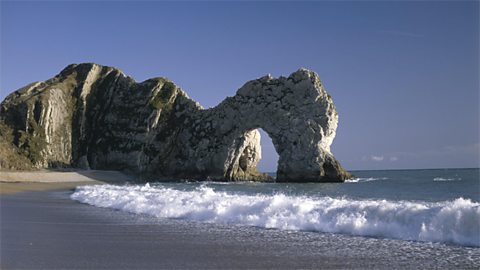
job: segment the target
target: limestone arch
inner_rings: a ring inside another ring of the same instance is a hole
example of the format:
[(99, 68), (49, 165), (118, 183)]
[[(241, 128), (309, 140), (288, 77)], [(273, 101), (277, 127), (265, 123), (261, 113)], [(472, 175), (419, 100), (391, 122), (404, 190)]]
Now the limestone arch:
[[(235, 96), (227, 98), (217, 106), (204, 112), (204, 119), (210, 119), (215, 125), (216, 137), (220, 144), (228, 147), (219, 148), (213, 157), (216, 161), (223, 160), (222, 176), (228, 180), (247, 180), (251, 178), (258, 178), (256, 167), (257, 161), (255, 156), (248, 155), (249, 150), (258, 147), (260, 138), (256, 136), (256, 129), (262, 128), (270, 137), (279, 157), (277, 169), (277, 181), (341, 181), (348, 177), (348, 173), (343, 169), (330, 152), (330, 145), (334, 138), (338, 120), (338, 115), (331, 98), (324, 89), (317, 74), (303, 68), (287, 77), (281, 77), (277, 79), (267, 76), (248, 82), (238, 90)], [(251, 162), (246, 167), (242, 159), (251, 158)]]

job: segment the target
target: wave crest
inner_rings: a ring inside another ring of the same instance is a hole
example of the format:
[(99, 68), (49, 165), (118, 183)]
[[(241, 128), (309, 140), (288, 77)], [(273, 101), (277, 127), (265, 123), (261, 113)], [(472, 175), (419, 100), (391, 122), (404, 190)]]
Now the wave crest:
[(71, 198), (78, 201), (96, 206), (118, 209), (134, 213), (141, 213), (163, 218), (176, 218), (199, 221), (240, 224), (276, 229), (314, 231), (402, 239), (408, 240), (444, 242), (472, 246), (480, 246), (480, 204), (467, 199), (460, 198), (455, 200), (435, 203), (379, 200), (353, 200), (345, 198), (289, 196), (283, 194), (269, 195), (242, 195), (216, 191), (210, 187), (202, 186), (190, 191), (185, 191), (162, 187), (152, 187), (148, 184), (144, 186), (125, 186), (103, 185), (77, 187)]

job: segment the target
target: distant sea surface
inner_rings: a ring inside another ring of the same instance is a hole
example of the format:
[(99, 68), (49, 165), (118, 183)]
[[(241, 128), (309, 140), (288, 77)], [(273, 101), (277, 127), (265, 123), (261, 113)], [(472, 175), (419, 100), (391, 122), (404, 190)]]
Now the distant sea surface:
[[(434, 244), (437, 260), (450, 260), (452, 248), (467, 255), (462, 260), (480, 260), (480, 169), (431, 169), (417, 170), (352, 171), (356, 178), (343, 183), (307, 183), (303, 184), (240, 182), (234, 183), (208, 182), (154, 183), (142, 185), (103, 185), (78, 187), (70, 197), (80, 202), (100, 207), (111, 208), (138, 214), (150, 216), (159, 220), (172, 219), (215, 224), (228, 225), (234, 230), (240, 226), (250, 226), (287, 231), (306, 231), (338, 237), (337, 241), (347, 241), (345, 245), (372, 239), (385, 243), (384, 250), (374, 250), (379, 254), (393, 252), (388, 246), (394, 247), (396, 252), (405, 248), (406, 256), (416, 248), (427, 252)], [(449, 254), (442, 255), (442, 249)]]

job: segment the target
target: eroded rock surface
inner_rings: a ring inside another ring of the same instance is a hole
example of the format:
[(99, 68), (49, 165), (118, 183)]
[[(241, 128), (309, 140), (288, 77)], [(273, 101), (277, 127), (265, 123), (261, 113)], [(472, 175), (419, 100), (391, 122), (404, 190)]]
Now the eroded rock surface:
[(257, 171), (256, 166), (261, 158), (260, 135), (256, 129), (262, 127), (269, 135), (279, 155), (277, 181), (342, 181), (351, 176), (340, 165), (329, 150), (334, 137), (338, 122), (338, 116), (331, 98), (324, 89), (317, 74), (302, 68), (289, 76), (276, 79), (268, 76), (248, 82), (238, 90), (235, 96), (227, 98), (215, 108), (204, 109), (171, 81), (165, 78), (154, 78), (138, 83), (115, 68), (91, 64), (69, 65), (58, 75), (48, 81), (33, 83), (9, 95), (1, 104), (0, 125), (0, 134), (4, 143), (9, 143), (9, 154), (0, 157), (0, 165), (5, 169), (20, 169), (17, 162), (27, 156), (31, 166), (36, 168), (65, 167), (123, 170), (152, 179), (269, 180), (268, 176)]

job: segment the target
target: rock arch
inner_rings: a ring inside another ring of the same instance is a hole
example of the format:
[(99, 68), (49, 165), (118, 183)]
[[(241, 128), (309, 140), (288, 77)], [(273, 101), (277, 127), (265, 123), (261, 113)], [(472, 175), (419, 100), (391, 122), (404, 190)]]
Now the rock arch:
[(279, 157), (277, 172), (277, 181), (341, 181), (350, 176), (339, 164), (330, 152), (330, 146), (334, 138), (338, 122), (338, 115), (332, 100), (323, 87), (317, 74), (303, 68), (287, 77), (281, 77), (277, 79), (267, 76), (247, 83), (238, 90), (236, 96), (228, 98), (214, 108), (200, 112), (197, 117), (203, 122), (211, 124), (216, 133), (211, 144), (224, 146), (217, 149), (211, 156), (212, 162), (224, 160), (223, 167), (223, 177), (230, 180), (241, 180), (258, 177), (256, 166), (259, 159), (255, 154), (258, 150), (260, 137), (256, 128), (262, 128), (271, 138)]

